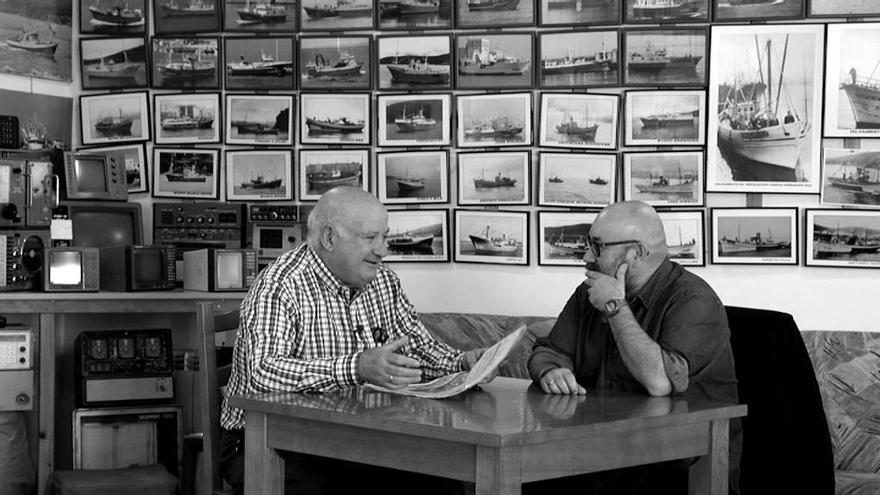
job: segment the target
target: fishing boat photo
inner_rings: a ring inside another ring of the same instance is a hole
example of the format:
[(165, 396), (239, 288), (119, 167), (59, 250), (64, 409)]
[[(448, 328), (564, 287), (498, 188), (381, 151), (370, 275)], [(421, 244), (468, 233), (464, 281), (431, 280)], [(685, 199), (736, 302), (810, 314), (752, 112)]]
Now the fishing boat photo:
[(510, 237), (505, 233), (494, 237), (490, 236), (490, 227), (486, 226), (485, 234), (479, 235), (468, 235), (474, 248), (475, 254), (480, 255), (506, 255), (514, 253), (519, 249), (520, 243)]
[(49, 57), (53, 57), (58, 45), (58, 41), (54, 39), (50, 40), (42, 39), (40, 35), (35, 31), (25, 31), (10, 35), (6, 41), (8, 47), (19, 50), (33, 53)]
[(281, 131), (273, 124), (267, 124), (255, 122), (243, 121), (232, 122), (232, 126), (236, 128), (239, 135), (244, 134), (259, 134), (263, 135), (268, 134), (277, 134)]
[(104, 8), (94, 5), (90, 5), (88, 9), (94, 20), (104, 23), (119, 25), (132, 25), (144, 22), (143, 12), (139, 9), (129, 9), (127, 3), (117, 4)]
[(551, 183), (562, 183), (565, 181), (557, 175), (555, 175), (551, 177), (547, 180)]
[(687, 175), (683, 177), (679, 168), (679, 174), (677, 179), (673, 180), (668, 177), (661, 175), (655, 179), (653, 173), (651, 173), (647, 184), (634, 184), (634, 186), (640, 193), (661, 194), (692, 194), (695, 192), (696, 180), (693, 176)]
[(485, 38), (469, 38), (466, 43), (465, 50), (466, 56), (461, 59), (458, 69), (459, 74), (466, 75), (519, 75), (524, 73), (530, 65), (530, 60), (522, 61), (517, 57), (504, 54), (502, 50), (496, 49), (491, 49), (489, 40)]
[(599, 123), (590, 124), (588, 117), (588, 109), (585, 108), (584, 120), (583, 123), (578, 122), (569, 114), (567, 109), (564, 110), (562, 120), (555, 127), (557, 133), (566, 136), (576, 138), (585, 142), (590, 141), (594, 141), (598, 128)]
[(276, 60), (277, 54), (277, 40), (276, 42), (276, 53), (275, 57), (266, 54), (261, 50), (260, 60), (256, 61), (250, 61), (246, 59), (244, 55), (240, 55), (239, 62), (228, 63), (226, 67), (228, 74), (232, 76), (283, 76), (289, 71), (293, 69), (293, 61), (282, 61)]
[(671, 112), (652, 114), (640, 118), (643, 127), (652, 128), (683, 127), (693, 126), (695, 124), (694, 120), (698, 111), (691, 112)]
[(629, 71), (643, 72), (659, 72), (665, 70), (683, 70), (694, 69), (703, 56), (699, 55), (687, 54), (675, 56), (669, 55), (667, 49), (654, 47), (652, 43), (648, 43), (646, 47), (640, 51), (632, 51), (629, 55), (627, 63), (627, 67)]
[(422, 177), (412, 177), (408, 169), (405, 175), (406, 176), (394, 178), (398, 189), (402, 193), (406, 193), (423, 189), (425, 188), (425, 179)]
[(760, 232), (756, 232), (754, 236), (747, 238), (742, 238), (740, 234), (740, 227), (738, 223), (736, 237), (723, 236), (719, 241), (719, 249), (721, 254), (729, 254), (745, 252), (773, 250), (789, 247), (791, 243), (777, 241), (773, 240), (772, 233), (768, 230), (768, 235), (765, 239)]
[(876, 103), (880, 98), (880, 79), (874, 77), (873, 73), (868, 77), (858, 76), (855, 68), (851, 68), (849, 72), (850, 79), (841, 83), (840, 87), (845, 93), (850, 103), (855, 121), (856, 129), (880, 129), (880, 108)]
[(672, 19), (700, 15), (699, 9), (701, 4), (699, 1), (691, 0), (636, 0), (632, 7), (633, 14), (633, 18), (645, 20), (655, 20)]
[(396, 64), (385, 65), (392, 76), (392, 82), (397, 83), (426, 84), (448, 84), (449, 80), (449, 67), (445, 65), (436, 65), (428, 63), (428, 57), (423, 57), (421, 61), (415, 57), (410, 57), (409, 63), (405, 64)]
[(128, 62), (115, 62), (111, 59), (106, 59), (102, 57), (99, 63), (84, 66), (83, 69), (86, 75), (91, 78), (102, 79), (134, 79), (138, 71), (144, 64)]
[(880, 152), (872, 151), (864, 151), (841, 157), (830, 157), (826, 155), (825, 163), (826, 173), (826, 182), (832, 187), (853, 192), (867, 192), (880, 193)]
[(307, 76), (311, 78), (356, 76), (360, 75), (363, 66), (363, 62), (359, 62), (354, 56), (347, 52), (338, 50), (338, 55), (335, 62), (330, 62), (322, 54), (317, 54), (314, 60), (307, 62), (306, 67)]
[(607, 185), (609, 181), (599, 176), (595, 176), (597, 177), (591, 178), (587, 181), (591, 184), (598, 185)]
[(465, 137), (476, 140), (483, 139), (513, 138), (521, 134), (523, 130), (523, 126), (512, 122), (507, 118), (493, 118), (481, 123), (474, 121), (471, 126), (466, 128), (464, 132)]
[(202, 0), (169, 0), (159, 4), (160, 12), (163, 17), (193, 17), (210, 16), (214, 15), (216, 11), (216, 7), (214, 1)]
[(198, 171), (198, 162), (197, 158), (184, 155), (173, 155), (171, 165), (168, 170), (164, 175), (169, 182), (197, 182), (202, 183), (206, 181), (206, 176)]
[(357, 185), (361, 175), (361, 169), (359, 164), (355, 164), (354, 169), (349, 166), (353, 164), (326, 164), (321, 166), (320, 172), (307, 173), (307, 179), (311, 189), (326, 189), (343, 185)]
[(696, 248), (697, 244), (696, 239), (693, 238), (689, 241), (685, 242), (680, 227), (678, 229), (678, 242), (674, 244), (667, 244), (667, 255), (671, 258), (679, 258), (692, 259), (696, 258)]
[(557, 237), (548, 243), (551, 251), (562, 256), (569, 256), (578, 258), (582, 258), (589, 248), (584, 236), (580, 235), (566, 237), (563, 228)]
[(399, 132), (414, 132), (425, 131), (433, 128), (437, 125), (437, 121), (435, 119), (425, 116), (424, 112), (424, 108), (420, 107), (416, 113), (407, 115), (406, 110), (405, 104), (400, 117), (394, 119), (393, 123), (395, 124)]
[(250, 0), (246, 0), (245, 7), (235, 11), (239, 17), (238, 24), (268, 23), (277, 23), (284, 22), (287, 17), (286, 7), (272, 2), (258, 2), (251, 4)]
[(592, 56), (575, 56), (571, 50), (563, 58), (549, 59), (542, 60), (542, 65), (541, 69), (543, 75), (584, 72), (602, 72), (611, 70), (617, 68), (617, 50), (603, 50), (597, 52)]
[(262, 176), (257, 176), (241, 183), (241, 188), (252, 189), (274, 189), (280, 187), (282, 182), (282, 178), (276, 178), (272, 180), (267, 180)]
[(467, 0), (467, 6), (470, 11), (497, 10), (517, 10), (520, 0)]
[(504, 176), (499, 172), (491, 179), (485, 179), (485, 169), (482, 169), (480, 178), (474, 178), (473, 180), (475, 188), (480, 189), (488, 188), (509, 187), (514, 187), (518, 179), (512, 179), (514, 178)]
[(406, 0), (399, 3), (396, 10), (397, 14), (402, 16), (409, 15), (427, 14), (439, 12), (439, 6), (440, 2), (436, 0)]
[(432, 247), (435, 235), (431, 234), (416, 234), (408, 231), (407, 233), (391, 235), (386, 240), (388, 247), (398, 250), (428, 250)]
[(195, 49), (196, 56), (186, 55), (182, 61), (172, 61), (171, 56), (171, 51), (167, 52), (167, 61), (157, 67), (158, 72), (163, 78), (179, 80), (189, 80), (214, 77), (217, 67), (214, 58), (202, 59), (203, 50)]
[(373, 10), (373, 6), (371, 2), (367, 1), (359, 1), (355, 2), (341, 1), (336, 10), (339, 16), (344, 17), (355, 17), (372, 16)]
[(302, 6), (308, 16), (313, 19), (318, 19), (335, 17), (339, 17), (338, 5), (334, 3), (335, 4), (324, 4), (312, 6), (304, 5)]
[(334, 119), (329, 118), (325, 119), (319, 119), (315, 117), (306, 118), (306, 124), (310, 135), (324, 133), (354, 133), (363, 131), (365, 124), (364, 122), (354, 122), (345, 117)]
[(122, 109), (120, 108), (117, 115), (114, 116), (110, 115), (103, 116), (94, 123), (95, 130), (105, 134), (130, 134), (133, 121), (132, 117), (124, 116), (122, 113)]
[(202, 112), (200, 108), (195, 105), (180, 105), (175, 116), (164, 118), (161, 122), (162, 129), (172, 131), (205, 128), (209, 128), (213, 125), (214, 117), (212, 114)]

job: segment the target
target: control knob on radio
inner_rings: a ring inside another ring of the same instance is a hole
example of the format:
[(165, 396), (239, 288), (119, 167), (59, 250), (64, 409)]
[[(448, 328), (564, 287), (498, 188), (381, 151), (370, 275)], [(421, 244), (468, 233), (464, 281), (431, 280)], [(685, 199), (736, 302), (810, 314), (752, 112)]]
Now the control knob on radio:
[(16, 205), (12, 203), (7, 203), (0, 211), (0, 215), (3, 218), (15, 221), (20, 221), (18, 214), (18, 209)]

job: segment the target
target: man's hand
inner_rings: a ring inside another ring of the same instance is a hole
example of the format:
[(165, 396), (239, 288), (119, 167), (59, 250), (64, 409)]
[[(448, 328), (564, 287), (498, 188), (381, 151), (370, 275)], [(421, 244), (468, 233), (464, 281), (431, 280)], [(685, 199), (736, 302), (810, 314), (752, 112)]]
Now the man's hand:
[(607, 301), (614, 299), (625, 299), (625, 279), (628, 268), (628, 264), (624, 263), (618, 268), (615, 279), (598, 271), (586, 270), (585, 275), (586, 277), (583, 283), (589, 287), (589, 301), (597, 310), (604, 311), (604, 306)]
[(406, 345), (409, 337), (403, 337), (382, 346), (361, 351), (357, 364), (357, 375), (367, 382), (387, 388), (396, 389), (421, 381), (421, 373), (420, 364), (418, 360), (399, 354), (396, 351)]
[(545, 393), (552, 394), (579, 395), (585, 395), (587, 392), (585, 388), (578, 384), (572, 371), (566, 368), (556, 368), (549, 371), (542, 376), (539, 382), (541, 388)]

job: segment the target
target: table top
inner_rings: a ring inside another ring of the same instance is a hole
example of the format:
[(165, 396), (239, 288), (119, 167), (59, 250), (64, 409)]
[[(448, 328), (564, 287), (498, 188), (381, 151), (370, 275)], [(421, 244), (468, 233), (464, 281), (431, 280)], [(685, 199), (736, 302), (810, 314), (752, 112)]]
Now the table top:
[(491, 382), (449, 399), (424, 399), (380, 392), (362, 387), (315, 393), (274, 393), (239, 395), (231, 398), (231, 405), (250, 411), (314, 421), (327, 422), (495, 447), (533, 444), (594, 434), (643, 428), (670, 426), (746, 415), (746, 405), (679, 397), (653, 397), (633, 393), (617, 392), (589, 393), (585, 396), (546, 395), (528, 380), (498, 377)]

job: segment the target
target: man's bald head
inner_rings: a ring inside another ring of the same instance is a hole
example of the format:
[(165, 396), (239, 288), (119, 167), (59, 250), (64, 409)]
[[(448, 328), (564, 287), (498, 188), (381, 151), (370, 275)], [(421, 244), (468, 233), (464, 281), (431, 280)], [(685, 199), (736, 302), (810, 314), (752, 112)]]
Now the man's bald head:
[(313, 247), (317, 247), (321, 230), (325, 227), (343, 227), (350, 230), (362, 223), (363, 219), (379, 210), (384, 210), (384, 207), (376, 197), (362, 189), (348, 186), (340, 186), (325, 192), (320, 198), (317, 204), (308, 217), (308, 240)]
[(593, 223), (590, 233), (591, 237), (601, 241), (610, 242), (625, 240), (635, 240), (643, 242), (647, 247), (654, 262), (658, 264), (667, 257), (667, 249), (665, 232), (661, 218), (654, 208), (644, 202), (636, 201), (626, 201), (612, 204), (602, 210)]

